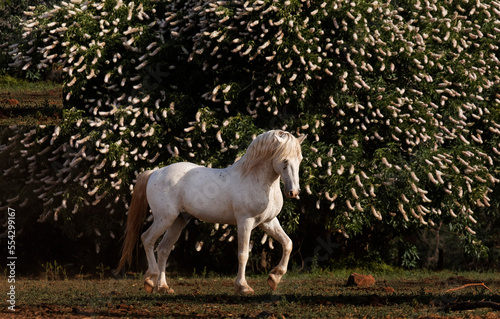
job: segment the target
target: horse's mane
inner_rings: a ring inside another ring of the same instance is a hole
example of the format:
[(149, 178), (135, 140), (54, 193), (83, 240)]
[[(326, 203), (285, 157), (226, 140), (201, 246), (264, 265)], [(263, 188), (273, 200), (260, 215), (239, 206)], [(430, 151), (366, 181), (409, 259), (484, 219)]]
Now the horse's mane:
[(258, 164), (276, 158), (279, 160), (292, 156), (299, 156), (301, 153), (301, 149), (300, 142), (291, 134), (287, 132), (279, 130), (272, 130), (259, 135), (252, 141), (243, 157), (239, 160), (241, 167), (243, 177), (244, 176), (248, 175)]

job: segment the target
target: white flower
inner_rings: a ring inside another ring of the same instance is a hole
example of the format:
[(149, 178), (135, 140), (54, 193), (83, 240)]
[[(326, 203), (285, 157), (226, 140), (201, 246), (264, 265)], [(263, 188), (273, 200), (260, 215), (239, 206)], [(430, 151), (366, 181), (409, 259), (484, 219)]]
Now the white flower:
[(216, 133), (216, 137), (217, 139), (220, 143), (224, 143), (223, 142), (221, 134), (221, 131), (220, 130)]
[(310, 186), (308, 183), (305, 187), (307, 194), (311, 195), (312, 193), (311, 188), (310, 190)]
[(363, 186), (363, 185), (359, 176), (360, 175), (356, 175), (355, 178), (357, 185), (362, 188)]
[(98, 191), (99, 187), (100, 186), (96, 186), (93, 190), (89, 191), (88, 194), (90, 196), (92, 196)]
[(350, 201), (348, 200), (346, 200), (346, 206), (347, 206), (349, 210), (354, 211), (355, 211), (355, 208), (352, 206)]
[(372, 214), (375, 215), (373, 216), (379, 220), (382, 220), (382, 215), (377, 211), (373, 205), (371, 207)]
[(326, 192), (325, 195), (326, 199), (333, 202), (337, 197), (337, 194), (335, 194), (332, 196), (330, 196), (329, 192)]
[(440, 183), (436, 180), (431, 172), (428, 172), (428, 176), (432, 183), (436, 184), (437, 185)]
[(389, 168), (393, 167), (392, 166), (384, 156), (382, 159), (382, 163), (388, 167)]
[(356, 200), (359, 199), (359, 196), (358, 196), (356, 191), (355, 188), (351, 188), (351, 193), (352, 195)]
[(136, 67), (134, 68), (137, 70), (139, 70), (145, 67), (148, 63), (147, 59), (146, 61), (143, 62)]
[(72, 77), (74, 78), (67, 84), (67, 87), (70, 87), (75, 84), (77, 80), (76, 77)]
[(88, 79), (88, 80), (94, 77), (95, 76), (95, 72), (94, 69), (91, 69), (90, 73), (85, 77)]
[(477, 233), (473, 230), (468, 226), (467, 225), (466, 230), (473, 235)]
[(342, 164), (339, 169), (337, 171), (338, 175), (342, 175), (344, 171), (344, 167)]

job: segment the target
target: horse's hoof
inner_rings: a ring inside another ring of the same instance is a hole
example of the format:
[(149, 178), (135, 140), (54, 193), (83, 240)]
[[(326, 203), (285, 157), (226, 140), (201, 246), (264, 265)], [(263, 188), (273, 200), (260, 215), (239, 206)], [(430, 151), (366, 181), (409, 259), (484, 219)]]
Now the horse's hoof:
[(148, 293), (152, 293), (154, 290), (154, 285), (152, 281), (150, 279), (146, 279), (144, 283), (144, 288)]
[(268, 278), (267, 282), (270, 288), (274, 291), (277, 289), (277, 285), (272, 278)]
[(168, 287), (160, 287), (158, 288), (158, 292), (161, 293), (172, 294), (176, 292), (171, 288), (167, 286)]
[(254, 294), (254, 290), (250, 287), (248, 286), (246, 287), (241, 287), (237, 288), (237, 294), (244, 295), (250, 295)]
[(277, 290), (275, 289), (279, 287), (278, 286), (270, 276), (268, 279), (267, 277), (267, 284), (270, 285), (268, 286), (272, 288), (270, 289), (274, 291), (275, 290)]
[(276, 290), (278, 285), (281, 280), (281, 276), (274, 274), (271, 272), (269, 275), (267, 282), (271, 289), (274, 291)]

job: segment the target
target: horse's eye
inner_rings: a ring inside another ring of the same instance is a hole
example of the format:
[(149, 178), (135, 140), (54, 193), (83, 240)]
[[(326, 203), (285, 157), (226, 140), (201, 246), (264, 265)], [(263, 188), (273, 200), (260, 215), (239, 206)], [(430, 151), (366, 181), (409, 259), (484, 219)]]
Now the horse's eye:
[(285, 160), (283, 161), (284, 167), (283, 169), (286, 170), (288, 165), (288, 160)]

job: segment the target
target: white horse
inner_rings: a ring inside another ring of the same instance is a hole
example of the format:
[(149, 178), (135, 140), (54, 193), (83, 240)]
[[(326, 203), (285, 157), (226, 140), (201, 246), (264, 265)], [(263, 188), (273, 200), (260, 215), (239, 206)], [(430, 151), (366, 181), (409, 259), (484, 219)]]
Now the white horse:
[[(248, 294), (254, 292), (245, 279), (245, 270), (249, 254), (249, 243), (251, 232), (257, 225), (283, 246), (282, 260), (271, 272), (267, 282), (274, 291), (286, 271), (293, 243), (282, 228), (277, 218), (283, 204), (283, 198), (280, 188), (280, 176), (284, 182), (285, 195), (290, 198), (297, 198), (299, 194), (299, 166), (302, 159), (301, 144), (307, 136), (296, 138), (288, 132), (274, 130), (258, 135), (248, 148), (244, 156), (230, 167), (223, 169), (213, 169), (185, 162), (177, 163), (155, 170), (146, 171), (139, 175), (135, 186), (127, 220), (126, 235), (117, 272), (131, 262), (133, 250), (137, 242), (141, 226), (148, 210), (148, 204), (154, 217), (153, 223), (141, 237), (148, 261), (148, 269), (144, 277), (145, 291), (152, 292), (156, 286), (159, 292), (173, 293), (172, 289), (167, 285), (165, 273), (167, 259), (182, 230), (188, 222), (191, 216), (207, 222), (237, 225), (238, 239), (238, 257), (239, 267), (235, 285), (236, 293)], [(164, 232), (165, 234), (158, 246), (158, 265), (154, 253), (154, 247), (157, 240)]]

